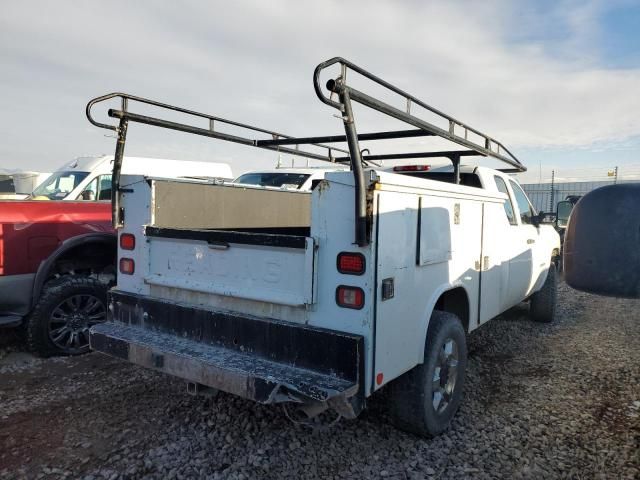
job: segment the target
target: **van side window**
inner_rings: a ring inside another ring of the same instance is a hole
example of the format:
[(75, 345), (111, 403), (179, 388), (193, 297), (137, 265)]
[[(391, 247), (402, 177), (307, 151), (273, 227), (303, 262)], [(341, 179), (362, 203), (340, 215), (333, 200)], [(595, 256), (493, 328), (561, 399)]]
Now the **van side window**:
[(112, 192), (112, 177), (109, 173), (109, 175), (101, 175), (99, 178), (99, 182), (97, 199), (98, 201), (111, 200)]
[(495, 181), (498, 191), (507, 195), (507, 199), (504, 204), (504, 209), (509, 222), (512, 226), (517, 224), (515, 217), (513, 206), (510, 195), (507, 188), (506, 184), (502, 178), (498, 176), (494, 176)]
[(518, 184), (510, 180), (510, 183), (515, 196), (516, 201), (520, 214), (521, 222), (524, 224), (532, 224), (532, 218), (535, 214), (535, 213), (525, 193)]
[(78, 196), (78, 200), (92, 201), (109, 200), (111, 199), (111, 174), (102, 175), (93, 179), (85, 188), (82, 193)]

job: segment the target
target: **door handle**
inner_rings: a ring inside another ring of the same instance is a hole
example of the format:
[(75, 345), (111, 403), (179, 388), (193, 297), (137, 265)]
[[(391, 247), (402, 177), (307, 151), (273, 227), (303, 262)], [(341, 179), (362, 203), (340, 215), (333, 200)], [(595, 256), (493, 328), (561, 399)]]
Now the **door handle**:
[(229, 248), (229, 244), (225, 242), (209, 241), (207, 246), (211, 249), (220, 250), (225, 250)]
[(531, 244), (535, 243), (535, 239), (527, 239), (527, 244)]

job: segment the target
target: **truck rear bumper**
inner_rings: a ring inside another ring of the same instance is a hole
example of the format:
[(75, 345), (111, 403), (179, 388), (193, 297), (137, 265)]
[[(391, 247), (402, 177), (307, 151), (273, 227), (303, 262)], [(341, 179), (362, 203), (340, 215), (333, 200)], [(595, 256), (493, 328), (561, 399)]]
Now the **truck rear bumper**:
[(89, 336), (92, 349), (150, 368), (266, 404), (290, 401), (302, 403), (325, 403), (347, 417), (355, 417), (364, 407), (364, 341), (362, 336), (223, 311), (212, 311), (112, 290), (110, 294), (110, 321), (93, 327)]

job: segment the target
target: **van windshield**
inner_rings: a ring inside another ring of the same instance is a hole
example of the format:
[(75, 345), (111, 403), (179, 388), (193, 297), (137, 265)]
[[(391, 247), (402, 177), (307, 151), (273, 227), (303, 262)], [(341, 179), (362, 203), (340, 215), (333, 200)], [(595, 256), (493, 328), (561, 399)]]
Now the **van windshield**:
[(250, 173), (244, 174), (237, 178), (234, 183), (272, 187), (286, 187), (299, 189), (309, 177), (311, 175), (307, 174), (286, 172), (270, 172), (266, 173)]
[(37, 199), (63, 200), (90, 172), (68, 171), (54, 172), (52, 175), (33, 191), (30, 198)]

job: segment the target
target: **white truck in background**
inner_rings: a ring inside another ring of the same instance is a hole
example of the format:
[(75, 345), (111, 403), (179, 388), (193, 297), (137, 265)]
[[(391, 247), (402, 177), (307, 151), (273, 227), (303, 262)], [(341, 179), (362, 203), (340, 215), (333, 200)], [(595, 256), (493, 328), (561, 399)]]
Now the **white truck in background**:
[[(35, 200), (61, 200), (70, 201), (87, 200), (92, 201), (111, 200), (113, 163), (114, 155), (93, 156), (79, 157), (63, 165), (33, 190), (28, 198)], [(150, 173), (157, 177), (175, 178), (179, 177), (205, 179), (233, 179), (231, 168), (227, 163), (202, 162), (152, 158), (142, 157), (126, 157), (123, 162), (123, 174), (146, 175)]]
[[(365, 408), (368, 397), (389, 384), (391, 418), (399, 427), (424, 436), (436, 435), (445, 430), (461, 402), (467, 358), (466, 334), (516, 304), (529, 299), (532, 317), (545, 323), (554, 320), (556, 301), (556, 263), (560, 248), (559, 237), (551, 225), (543, 225), (521, 188), (506, 172), (479, 166), (461, 165), (462, 156), (492, 157), (521, 172), (525, 168), (501, 143), (425, 104), (344, 59), (334, 58), (316, 67), (315, 85), (318, 98), (341, 111), (346, 135), (296, 138), (127, 95), (114, 93), (91, 101), (86, 111), (92, 124), (116, 130), (119, 138), (115, 166), (123, 152), (128, 121), (139, 122), (262, 148), (318, 158), (308, 145), (326, 149), (324, 159), (332, 163), (349, 162), (352, 170), (327, 172), (311, 191), (232, 184), (199, 184), (183, 180), (122, 178), (123, 187), (114, 197), (113, 220), (119, 231), (119, 273), (117, 285), (110, 293), (110, 321), (92, 328), (90, 339), (92, 349), (186, 379), (191, 392), (214, 388), (269, 404), (280, 403), (310, 417), (330, 408), (345, 418), (354, 418)], [(441, 152), (405, 152), (363, 156), (359, 142), (438, 135), (466, 149)], [(134, 101), (236, 126), (271, 138), (258, 140), (136, 114), (128, 109)], [(352, 107), (355, 102), (412, 125), (416, 129), (368, 133), (357, 132)], [(407, 111), (399, 110), (346, 84), (346, 71), (387, 88), (407, 101)], [(390, 171), (370, 166), (374, 160), (449, 157), (451, 168), (429, 170), (428, 166), (406, 166)], [(95, 121), (90, 111), (97, 102), (121, 97), (123, 108), (108, 113), (121, 121), (117, 127)], [(450, 123), (447, 131), (410, 113), (410, 103), (417, 104)], [(337, 99), (325, 96), (318, 81), (323, 71), (337, 63), (341, 66), (340, 76), (326, 85)], [(340, 150), (325, 144), (347, 142), (346, 156), (335, 156)]]

